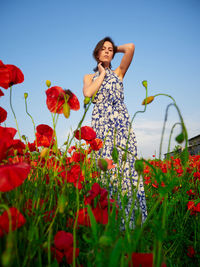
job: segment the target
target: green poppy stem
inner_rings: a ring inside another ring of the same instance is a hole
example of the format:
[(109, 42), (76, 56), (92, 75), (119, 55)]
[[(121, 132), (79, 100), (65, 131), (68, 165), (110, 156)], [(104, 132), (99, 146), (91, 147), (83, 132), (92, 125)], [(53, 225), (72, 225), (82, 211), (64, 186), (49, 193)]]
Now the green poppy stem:
[(12, 105), (12, 86), (10, 86), (10, 106), (15, 120), (18, 133), (20, 140), (22, 140), (19, 129), (16, 116)]

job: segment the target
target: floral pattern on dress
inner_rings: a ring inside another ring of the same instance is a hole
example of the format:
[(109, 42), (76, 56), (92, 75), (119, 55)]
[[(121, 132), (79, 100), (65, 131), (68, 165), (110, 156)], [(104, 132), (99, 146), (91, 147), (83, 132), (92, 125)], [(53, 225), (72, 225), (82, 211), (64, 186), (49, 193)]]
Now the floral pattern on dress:
[[(131, 209), (132, 202), (135, 194), (133, 188), (137, 188), (136, 197), (133, 210), (132, 211), (130, 223), (130, 227), (134, 227), (134, 209), (137, 209), (137, 203), (138, 201), (142, 215), (142, 222), (144, 222), (147, 216), (147, 212), (145, 195), (142, 176), (138, 182), (138, 175), (134, 168), (134, 164), (137, 153), (137, 144), (135, 135), (132, 128), (130, 130), (130, 134), (128, 144), (128, 150), (126, 163), (122, 161), (122, 156), (125, 152), (118, 147), (122, 147), (125, 150), (128, 137), (131, 120), (124, 102), (124, 94), (123, 83), (115, 73), (111, 69), (107, 68), (104, 80), (93, 101), (94, 105), (92, 115), (92, 127), (96, 132), (97, 138), (104, 140), (104, 147), (96, 153), (103, 158), (113, 159), (111, 155), (114, 145), (114, 140), (119, 153), (119, 157), (120, 175), (117, 174), (118, 171), (116, 167), (110, 172), (111, 174), (109, 187), (110, 197), (114, 194), (121, 185), (122, 189), (122, 193), (128, 197), (128, 202), (125, 208), (126, 215), (128, 216)], [(97, 72), (92, 80), (94, 80), (99, 76), (99, 72)], [(121, 177), (121, 181), (117, 181), (116, 177)], [(123, 218), (121, 223), (124, 224)], [(104, 181), (105, 185), (106, 181)]]

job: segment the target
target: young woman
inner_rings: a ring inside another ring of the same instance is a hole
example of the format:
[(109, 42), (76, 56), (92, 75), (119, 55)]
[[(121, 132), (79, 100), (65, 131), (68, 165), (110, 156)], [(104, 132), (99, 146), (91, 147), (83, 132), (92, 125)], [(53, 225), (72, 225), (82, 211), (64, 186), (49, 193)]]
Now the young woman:
[[(99, 151), (99, 155), (104, 158), (112, 159), (112, 151), (115, 144), (119, 154), (119, 159), (120, 173), (118, 173), (117, 167), (112, 173), (109, 188), (111, 197), (118, 189), (121, 185), (123, 195), (127, 194), (128, 202), (125, 208), (126, 216), (128, 216), (130, 211), (134, 193), (134, 188), (137, 188), (136, 195), (136, 200), (134, 205), (136, 209), (138, 201), (142, 215), (143, 223), (147, 216), (146, 203), (142, 177), (138, 182), (138, 175), (134, 168), (135, 157), (137, 156), (136, 138), (132, 129), (130, 129), (130, 118), (126, 107), (124, 103), (124, 98), (123, 79), (131, 63), (134, 53), (135, 47), (132, 43), (116, 46), (110, 37), (106, 37), (98, 42), (93, 52), (93, 56), (97, 62), (97, 67), (93, 70), (97, 71), (93, 74), (88, 74), (84, 76), (84, 82), (83, 93), (85, 97), (91, 97), (96, 94), (93, 101), (94, 105), (92, 116), (92, 128), (96, 131), (97, 137), (104, 141), (104, 147)], [(111, 62), (116, 53), (124, 53), (120, 65), (113, 71), (111, 68)], [(128, 136), (129, 134), (128, 151), (126, 160), (124, 163), (123, 153), (127, 143)], [(134, 209), (131, 214), (130, 227), (134, 228)], [(124, 227), (124, 221), (122, 218), (122, 224)]]

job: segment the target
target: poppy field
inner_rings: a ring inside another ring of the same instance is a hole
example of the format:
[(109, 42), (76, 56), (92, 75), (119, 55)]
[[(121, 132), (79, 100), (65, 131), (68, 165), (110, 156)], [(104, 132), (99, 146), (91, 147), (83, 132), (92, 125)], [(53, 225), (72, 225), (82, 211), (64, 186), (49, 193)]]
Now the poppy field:
[[(63, 116), (70, 121), (70, 114), (72, 110), (78, 112), (80, 105), (78, 98), (71, 90), (65, 90), (58, 86), (51, 86), (51, 81), (46, 81), (46, 104), (48, 109), (52, 114), (52, 127), (45, 124), (35, 125), (31, 114), (27, 112), (34, 124), (35, 140), (31, 143), (20, 132), (11, 101), (11, 110), (7, 111), (0, 106), (0, 266), (25, 266), (52, 266), (102, 267), (171, 266), (199, 266), (200, 262), (200, 155), (190, 156), (187, 147), (187, 131), (179, 109), (175, 101), (171, 96), (163, 94), (148, 97), (147, 84), (146, 80), (142, 83), (146, 91), (146, 96), (143, 102), (144, 110), (136, 112), (132, 120), (138, 112), (145, 112), (147, 105), (160, 95), (164, 95), (170, 99), (175, 107), (180, 117), (181, 132), (176, 138), (177, 144), (184, 143), (185, 149), (161, 161), (161, 157), (147, 160), (142, 158), (135, 161), (135, 169), (144, 182), (148, 216), (146, 221), (142, 224), (140, 209), (134, 210), (135, 224), (133, 228), (129, 227), (130, 218), (125, 216), (124, 210), (128, 200), (126, 195), (119, 191), (121, 207), (117, 197), (109, 197), (109, 183), (112, 172), (118, 165), (118, 148), (114, 147), (111, 159), (97, 158), (97, 152), (104, 146), (104, 141), (97, 138), (94, 130), (90, 127), (84, 125), (84, 118), (93, 100), (85, 98), (84, 103), (85, 110), (76, 129), (71, 136), (66, 137), (65, 150), (58, 148), (56, 132), (56, 124), (58, 116)], [(18, 67), (0, 62), (0, 98), (9, 93), (12, 97), (12, 88), (24, 81), (24, 75)], [(3, 126), (7, 116), (7, 112), (12, 112), (16, 123), (16, 128)], [(125, 222), (125, 231), (121, 227), (121, 221), (123, 217)], [(27, 96), (25, 92), (24, 97), (27, 110)], [(128, 152), (124, 150), (124, 162)], [(117, 180), (122, 179), (118, 173)], [(19, 139), (15, 138), (18, 132)], [(136, 193), (138, 188), (133, 188)], [(173, 128), (170, 137), (172, 138)]]

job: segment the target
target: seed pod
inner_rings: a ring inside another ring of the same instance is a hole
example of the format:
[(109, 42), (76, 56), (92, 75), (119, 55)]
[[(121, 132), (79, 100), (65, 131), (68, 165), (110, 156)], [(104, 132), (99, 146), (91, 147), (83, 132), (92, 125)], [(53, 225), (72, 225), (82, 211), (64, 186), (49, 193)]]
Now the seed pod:
[(63, 106), (63, 113), (66, 118), (69, 118), (70, 114), (70, 107), (68, 103), (65, 103)]
[[(145, 98), (142, 103), (142, 105), (145, 105), (145, 103), (147, 104), (151, 103), (154, 99), (154, 96), (150, 96), (146, 98)], [(145, 102), (145, 101), (146, 101), (147, 102)]]

